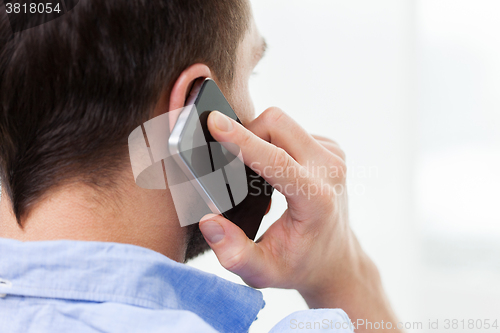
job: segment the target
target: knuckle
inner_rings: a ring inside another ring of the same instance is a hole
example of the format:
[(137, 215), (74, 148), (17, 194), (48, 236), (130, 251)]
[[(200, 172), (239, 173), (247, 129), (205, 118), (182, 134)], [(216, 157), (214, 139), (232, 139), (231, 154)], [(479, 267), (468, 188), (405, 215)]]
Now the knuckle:
[(244, 130), (242, 132), (241, 130), (238, 140), (237, 144), (238, 142), (239, 147), (247, 147), (251, 145), (252, 138), (252, 134), (248, 131)]
[(338, 163), (338, 158), (335, 154), (331, 153), (332, 154), (328, 153), (326, 157), (325, 163), (331, 167), (332, 167), (336, 168)]
[(239, 270), (246, 265), (246, 262), (243, 249), (235, 253), (229, 256), (222, 261), (221, 264), (224, 268), (230, 271), (234, 272)]
[(331, 143), (335, 145), (338, 145), (338, 143), (334, 140), (328, 137), (323, 137), (324, 140)]
[(338, 145), (338, 144), (335, 140), (331, 139), (328, 137), (323, 136), (319, 135), (313, 135), (313, 136), (316, 140), (323, 141), (336, 145)]
[(330, 169), (335, 172), (332, 172), (330, 177), (339, 180), (344, 180), (346, 177), (347, 170), (347, 166), (344, 160), (340, 157), (336, 155), (332, 154), (327, 158), (326, 164), (327, 163), (330, 167)]
[(278, 167), (283, 169), (286, 170), (289, 165), (289, 156), (287, 152), (283, 149), (277, 146), (275, 150), (274, 148), (274, 155), (272, 159), (272, 162), (274, 167)]
[(285, 114), (280, 108), (276, 107), (270, 107), (263, 112), (262, 116), (265, 123), (271, 126), (275, 125), (275, 124), (280, 122)]
[(317, 136), (314, 138), (329, 151), (334, 154), (338, 156), (343, 160), (345, 160), (346, 156), (346, 155), (344, 151), (336, 141), (330, 139), (324, 138), (323, 138), (319, 140)]
[(330, 143), (321, 143), (323, 147), (324, 147), (330, 152), (334, 154), (338, 153), (337, 152), (337, 146), (334, 145)]

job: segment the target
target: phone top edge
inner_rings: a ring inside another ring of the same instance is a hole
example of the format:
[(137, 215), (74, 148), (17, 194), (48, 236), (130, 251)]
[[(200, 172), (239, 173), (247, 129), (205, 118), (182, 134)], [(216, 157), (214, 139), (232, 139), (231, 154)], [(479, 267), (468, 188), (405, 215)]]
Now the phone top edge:
[(185, 126), (193, 107), (197, 102), (203, 86), (207, 80), (212, 80), (208, 78), (199, 78), (196, 79), (186, 100), (184, 108), (178, 117), (169, 138), (168, 143), (169, 148), (171, 155), (179, 155), (180, 151), (179, 146)]
[(190, 92), (189, 96), (187, 97), (185, 105), (188, 105), (195, 104), (199, 101), (199, 97), (201, 94), (206, 83), (211, 81), (215, 82), (212, 79), (208, 78), (198, 78), (193, 85)]

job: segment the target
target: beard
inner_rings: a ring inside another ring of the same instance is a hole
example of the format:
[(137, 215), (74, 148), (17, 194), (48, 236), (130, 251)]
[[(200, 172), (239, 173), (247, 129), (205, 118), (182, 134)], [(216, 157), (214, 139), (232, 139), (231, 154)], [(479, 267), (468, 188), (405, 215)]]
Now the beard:
[(186, 228), (188, 228), (187, 233), (188, 244), (186, 250), (184, 263), (206, 252), (210, 248), (199, 228), (199, 223), (198, 223), (187, 226)]

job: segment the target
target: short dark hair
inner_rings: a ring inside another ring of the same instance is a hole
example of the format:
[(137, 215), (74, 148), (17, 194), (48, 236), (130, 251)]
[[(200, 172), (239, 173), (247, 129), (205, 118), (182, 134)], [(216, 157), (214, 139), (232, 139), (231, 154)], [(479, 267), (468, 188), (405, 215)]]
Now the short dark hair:
[(13, 34), (6, 16), (0, 18), (0, 136), (0, 174), (2, 185), (11, 199), (13, 211), (21, 227), (22, 220), (49, 189), (67, 182), (83, 182), (98, 188), (115, 186), (117, 174), (128, 166), (127, 138), (131, 131), (152, 116), (152, 111), (162, 91), (171, 89), (176, 78), (191, 64), (203, 63), (209, 66), (222, 86), (227, 88), (232, 80), (237, 47), (249, 25), (249, 4), (244, 0), (67, 0), (75, 7), (66, 14), (50, 22)]

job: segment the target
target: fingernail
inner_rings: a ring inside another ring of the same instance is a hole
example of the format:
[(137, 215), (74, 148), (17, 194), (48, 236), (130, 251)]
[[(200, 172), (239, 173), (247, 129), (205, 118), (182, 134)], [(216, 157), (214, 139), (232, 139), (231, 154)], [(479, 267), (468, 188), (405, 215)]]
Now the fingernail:
[(229, 118), (218, 111), (214, 111), (214, 119), (216, 127), (220, 130), (224, 132), (228, 132), (232, 130), (233, 129), (233, 125)]
[(203, 234), (207, 239), (210, 243), (214, 243), (214, 244), (220, 241), (224, 238), (225, 232), (221, 225), (219, 223), (212, 221), (208, 221), (201, 224), (200, 223), (200, 228)]

